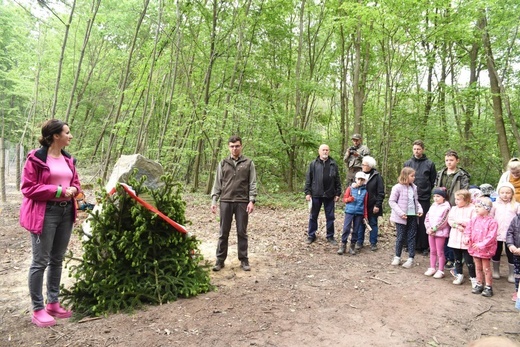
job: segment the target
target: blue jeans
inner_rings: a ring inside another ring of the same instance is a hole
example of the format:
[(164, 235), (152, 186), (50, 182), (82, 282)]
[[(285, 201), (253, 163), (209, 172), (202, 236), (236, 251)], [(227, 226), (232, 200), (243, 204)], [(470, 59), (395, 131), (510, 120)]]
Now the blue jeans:
[(341, 240), (345, 245), (347, 243), (351, 228), (352, 227), (351, 243), (354, 245), (357, 241), (358, 234), (362, 224), (363, 219), (363, 215), (356, 215), (348, 213), (345, 213), (345, 217), (344, 222)]
[[(369, 215), (368, 220), (369, 224), (372, 229), (370, 232), (370, 236), (369, 237), (371, 246), (372, 245), (376, 245), (378, 240), (378, 216), (374, 215)], [(363, 245), (365, 236), (365, 232), (366, 228), (363, 222), (362, 225), (359, 229), (358, 237), (357, 240), (357, 244), (362, 245)]]
[(308, 228), (308, 238), (314, 240), (316, 237), (316, 233), (318, 226), (317, 219), (318, 221), (318, 216), (323, 204), (326, 220), (326, 234), (327, 239), (334, 237), (335, 205), (334, 198), (328, 198), (312, 197), (312, 207), (310, 213)]
[(31, 234), (32, 238), (32, 262), (29, 270), (28, 283), (33, 309), (35, 311), (40, 310), (44, 308), (43, 289), (43, 279), (45, 270), (47, 270), (47, 303), (55, 303), (59, 301), (59, 293), (62, 270), (62, 263), (71, 235), (73, 223), (73, 211), (74, 205), (70, 203), (64, 207), (57, 205), (47, 205), (44, 220), (43, 229), (41, 235)]

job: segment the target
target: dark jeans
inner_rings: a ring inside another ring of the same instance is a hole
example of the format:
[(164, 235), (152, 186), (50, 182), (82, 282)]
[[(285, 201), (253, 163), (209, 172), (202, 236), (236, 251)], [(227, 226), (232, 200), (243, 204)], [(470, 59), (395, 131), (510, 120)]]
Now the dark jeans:
[(323, 204), (326, 220), (326, 236), (328, 239), (334, 237), (335, 205), (334, 198), (322, 198), (312, 197), (312, 207), (310, 212), (310, 216), (308, 226), (308, 239), (315, 239), (318, 226), (317, 219), (318, 221), (318, 216)]
[(44, 308), (43, 290), (43, 279), (45, 270), (47, 270), (47, 303), (55, 303), (59, 301), (59, 294), (62, 270), (62, 263), (71, 235), (73, 223), (73, 214), (72, 212), (73, 204), (69, 204), (64, 207), (57, 205), (47, 205), (44, 220), (43, 229), (41, 235), (31, 234), (32, 240), (32, 262), (29, 270), (28, 279), (28, 283), (33, 309), (35, 311), (40, 310)]
[(429, 198), (428, 200), (419, 200), (419, 202), (422, 207), (423, 211), (423, 215), (419, 219), (417, 229), (416, 244), (415, 246), (416, 250), (423, 251), (428, 249), (429, 247), (428, 235), (426, 234), (426, 230), (424, 222), (425, 221), (425, 217), (429, 210), (431, 205)]
[(406, 243), (408, 248), (409, 258), (414, 258), (415, 254), (415, 248), (417, 229), (417, 216), (408, 216), (406, 226), (405, 224), (395, 223), (397, 233), (395, 250), (395, 254), (397, 257), (401, 257), (402, 249), (406, 241)]
[[(376, 245), (378, 240), (378, 216), (374, 215), (369, 215), (368, 218), (368, 222), (370, 226), (372, 229), (369, 236), (371, 246), (372, 245)], [(360, 228), (359, 228), (357, 244), (363, 245), (365, 236), (365, 232), (366, 228), (364, 223), (363, 222)]]
[(468, 250), (464, 249), (450, 248), (453, 250), (454, 256), (455, 270), (457, 274), (463, 274), (463, 265), (462, 261), (464, 258), (464, 262), (468, 268), (469, 275), (472, 279), (476, 277), (476, 273), (474, 261), (472, 256), (469, 255)]
[(515, 290), (518, 291), (518, 289), (520, 281), (520, 256), (514, 255), (513, 256), (514, 271), (515, 285)]
[(448, 243), (449, 237), (446, 237), (445, 240), (444, 253), (446, 261), (446, 262), (450, 261), (453, 262), (455, 261), (454, 256), (453, 249), (450, 247), (448, 247)]
[(235, 217), (236, 226), (237, 232), (237, 241), (238, 239), (237, 247), (238, 259), (241, 261), (248, 261), (248, 240), (247, 229), (248, 223), (247, 202), (224, 202), (220, 201), (220, 229), (218, 242), (217, 246), (216, 257), (218, 261), (223, 262), (226, 260), (228, 253), (228, 243), (229, 235), (234, 214)]
[(345, 212), (345, 216), (342, 234), (341, 241), (346, 244), (352, 227), (351, 243), (354, 244), (357, 242), (358, 233), (363, 221), (363, 215), (357, 215), (346, 213)]

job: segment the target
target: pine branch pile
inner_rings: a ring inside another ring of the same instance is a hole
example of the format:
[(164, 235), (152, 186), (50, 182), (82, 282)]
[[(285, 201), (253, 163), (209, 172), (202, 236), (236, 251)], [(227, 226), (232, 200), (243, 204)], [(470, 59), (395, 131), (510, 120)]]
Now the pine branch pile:
[[(91, 213), (92, 237), (83, 244), (84, 251), (80, 265), (70, 265), (70, 275), (76, 279), (71, 289), (62, 288), (63, 301), (81, 316), (95, 316), (122, 311), (130, 311), (144, 304), (163, 304), (181, 297), (191, 297), (211, 290), (209, 271), (209, 265), (202, 265), (203, 258), (197, 250), (199, 242), (194, 236), (180, 233), (158, 216), (139, 204), (124, 192), (123, 188), (118, 184), (116, 194), (110, 195), (101, 188), (98, 194), (98, 203), (102, 204), (102, 210)], [(180, 196), (181, 186), (174, 183), (171, 175), (163, 175), (160, 180), (165, 184), (160, 188), (152, 190), (143, 185), (145, 177), (138, 181), (131, 177), (128, 182), (139, 196), (143, 197), (163, 213), (180, 224), (185, 225), (185, 203)]]

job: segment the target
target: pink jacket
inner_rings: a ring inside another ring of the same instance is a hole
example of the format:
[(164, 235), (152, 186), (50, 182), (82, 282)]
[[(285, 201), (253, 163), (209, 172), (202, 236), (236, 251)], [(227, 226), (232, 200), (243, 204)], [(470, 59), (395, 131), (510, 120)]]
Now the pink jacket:
[(496, 198), (498, 199), (493, 203), (492, 215), (498, 223), (497, 241), (506, 241), (506, 237), (507, 231), (512, 220), (520, 211), (520, 204), (513, 200), (512, 202), (507, 204), (503, 202), (500, 198)]
[(448, 247), (459, 249), (467, 249), (468, 245), (464, 243), (464, 231), (470, 220), (476, 216), (474, 204), (469, 204), (469, 205), (462, 207), (455, 206), (451, 208), (448, 217), (448, 223), (451, 227), (449, 236)]
[[(42, 232), (47, 202), (55, 198), (57, 191), (57, 185), (49, 184), (50, 176), (50, 169), (46, 163), (48, 147), (42, 147), (32, 151), (28, 154), (23, 171), (21, 189), (23, 195), (23, 199), (20, 211), (20, 225), (32, 233), (40, 235)], [(68, 152), (62, 151), (64, 157), (73, 174), (73, 177), (70, 183), (70, 187), (75, 187), (80, 193), (80, 184), (77, 172), (75, 166), (75, 161)], [(75, 220), (77, 212), (73, 207), (74, 220)], [(63, 186), (63, 191), (67, 188)]]
[(433, 236), (438, 237), (442, 237), (446, 238), (449, 236), (450, 228), (448, 221), (448, 214), (450, 210), (450, 205), (448, 201), (446, 201), (440, 204), (433, 203), (430, 208), (425, 218), (425, 225), (426, 229), (435, 227), (437, 229)]
[(465, 229), (465, 238), (468, 242), (468, 252), (471, 256), (485, 259), (489, 259), (494, 256), (497, 248), (496, 236), (497, 237), (498, 224), (494, 218), (489, 215), (484, 217), (477, 215), (475, 218), (471, 219)]

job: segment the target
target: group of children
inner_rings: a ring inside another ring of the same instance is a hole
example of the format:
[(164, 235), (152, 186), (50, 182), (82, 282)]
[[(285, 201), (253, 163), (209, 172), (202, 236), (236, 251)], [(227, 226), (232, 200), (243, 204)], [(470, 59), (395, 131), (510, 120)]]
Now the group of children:
[[(493, 279), (500, 278), (499, 272), (500, 260), (504, 245), (508, 259), (509, 271), (508, 281), (515, 284), (515, 292), (512, 298), (520, 310), (520, 301), (517, 297), (520, 278), (520, 204), (515, 199), (515, 187), (507, 180), (501, 180), (496, 190), (488, 184), (469, 189), (469, 175), (464, 171), (457, 170), (458, 157), (454, 151), (447, 151), (446, 156), (446, 169), (440, 171), (433, 193), (433, 203), (426, 214), (424, 223), (428, 239), (430, 254), (429, 266), (424, 275), (438, 279), (445, 278), (446, 250), (453, 251), (454, 268), (450, 272), (454, 277), (453, 284), (461, 285), (464, 281), (463, 263), (467, 267), (473, 293), (489, 297), (493, 296)], [(395, 224), (396, 234), (395, 255), (390, 265), (401, 265), (405, 268), (411, 268), (414, 263), (417, 229), (419, 219), (423, 214), (423, 209), (418, 199), (414, 168), (404, 167), (401, 172), (396, 185), (392, 187), (389, 202), (391, 209), (390, 221)], [(356, 254), (355, 246), (361, 226), (367, 215), (366, 205), (367, 195), (365, 184), (367, 178), (363, 172), (358, 172), (355, 177), (355, 182), (346, 189), (343, 199), (345, 206), (345, 215), (341, 243), (337, 254), (343, 254), (347, 251), (348, 237), (352, 228), (351, 244), (348, 253)], [(402, 264), (401, 259), (403, 248), (407, 248), (408, 258)]]
[[(520, 274), (520, 260), (512, 256), (520, 253), (515, 245), (520, 246), (520, 204), (513, 199), (515, 189), (511, 183), (503, 182), (496, 188), (497, 196), (494, 202), (488, 197), (477, 191), (472, 193), (466, 189), (460, 189), (454, 192), (454, 206), (450, 205), (446, 189), (442, 187), (436, 187), (433, 191), (433, 203), (425, 217), (425, 225), (430, 247), (430, 265), (424, 274), (439, 279), (445, 277), (444, 268), (446, 262), (445, 253), (446, 239), (448, 248), (453, 251), (455, 267), (450, 273), (455, 277), (452, 284), (459, 285), (464, 282), (463, 262), (466, 264), (472, 286), (472, 293), (489, 297), (493, 296), (493, 278), (499, 278), (499, 263), (504, 244), (507, 244), (506, 251), (509, 263), (510, 281), (515, 282), (515, 293), (512, 300), (517, 300), (518, 280), (514, 278), (514, 273)], [(390, 220), (395, 223), (397, 234), (395, 256), (391, 264), (399, 265), (405, 237), (407, 238), (409, 257), (402, 267), (409, 268), (413, 264), (417, 217), (423, 212), (416, 196), (415, 177), (413, 169), (405, 168), (401, 171), (398, 185), (393, 186), (389, 201), (392, 211)]]

